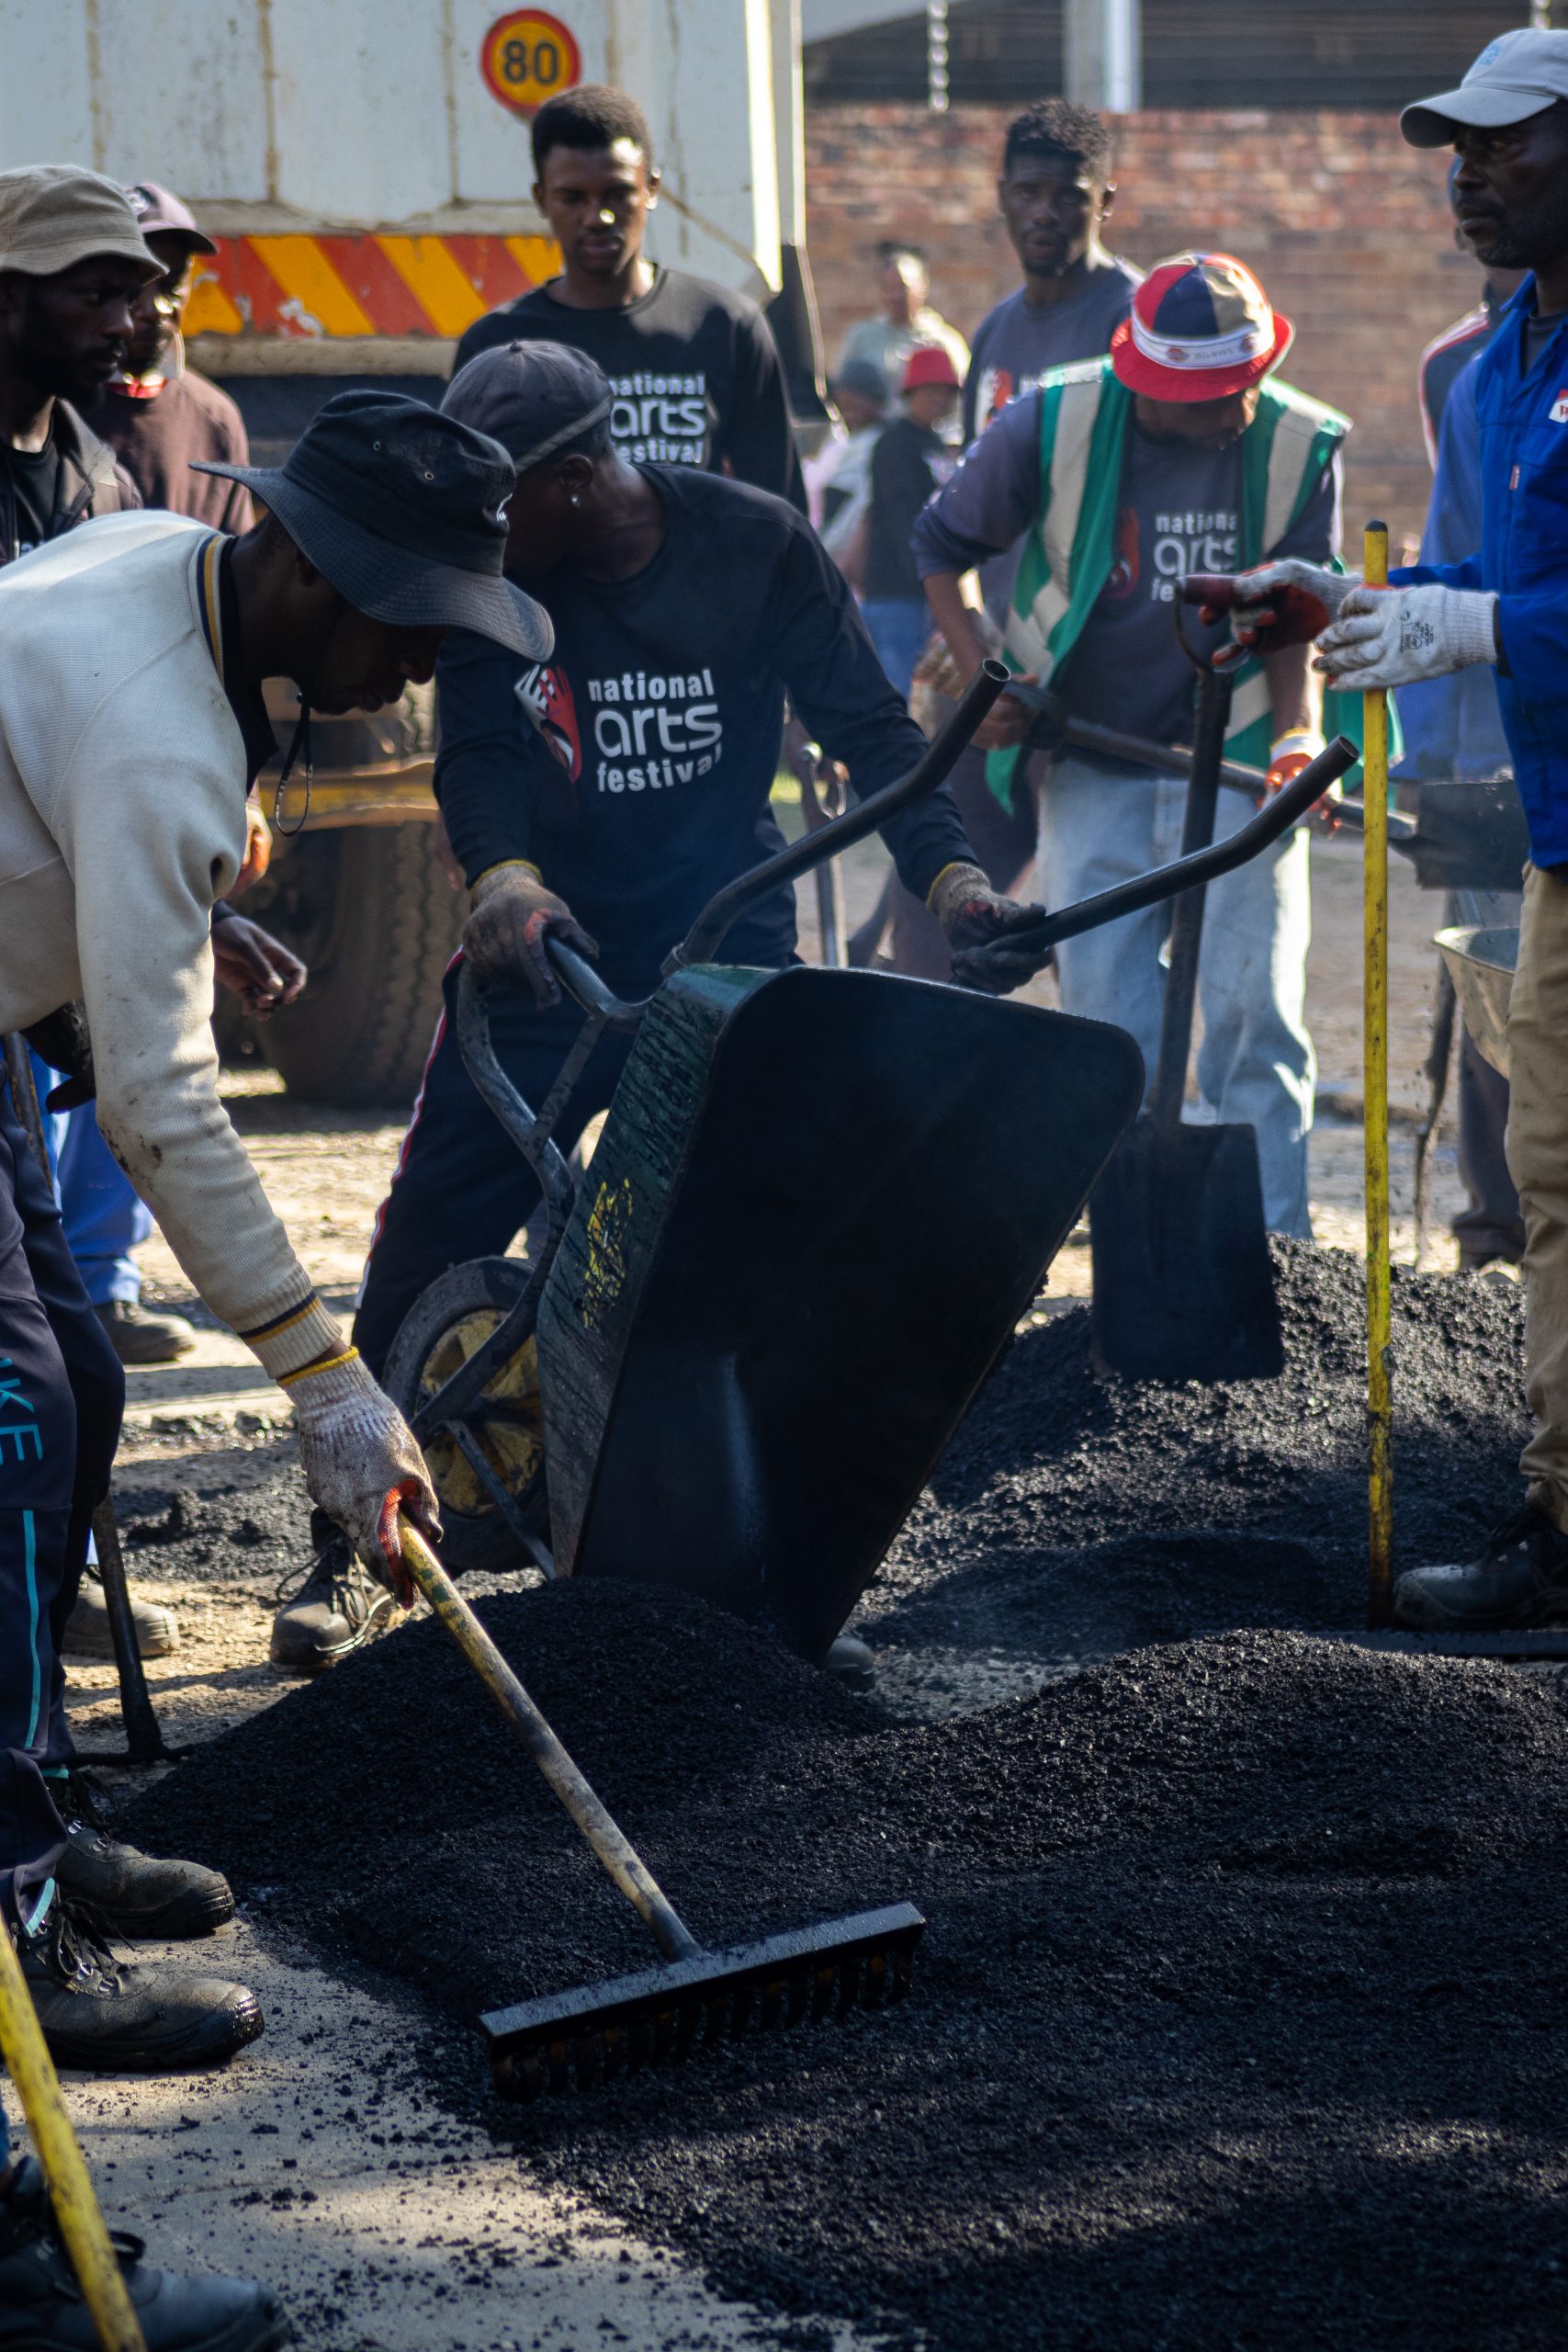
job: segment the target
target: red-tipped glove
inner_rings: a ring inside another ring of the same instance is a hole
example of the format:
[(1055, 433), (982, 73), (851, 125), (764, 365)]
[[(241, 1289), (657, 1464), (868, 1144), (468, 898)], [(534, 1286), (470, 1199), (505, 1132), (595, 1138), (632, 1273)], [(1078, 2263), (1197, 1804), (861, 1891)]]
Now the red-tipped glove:
[(525, 861), (508, 861), (484, 871), (471, 888), (471, 910), (462, 936), (465, 956), (480, 978), (522, 978), (540, 1003), (549, 1007), (560, 1002), (560, 990), (547, 952), (546, 941), (550, 935), (592, 959), (598, 956), (597, 944), (581, 928), (564, 901), (547, 888), (536, 868)]
[[(1314, 729), (1301, 729), (1289, 731), (1276, 739), (1271, 749), (1265, 799), (1291, 782), (1325, 748), (1324, 737)], [(1333, 804), (1341, 797), (1341, 786), (1337, 780), (1311, 812), (1307, 821), (1315, 829), (1331, 835), (1339, 830), (1339, 820)]]
[(1290, 646), (1312, 641), (1332, 624), (1348, 593), (1359, 583), (1352, 577), (1297, 560), (1288, 560), (1232, 576), (1191, 575), (1183, 582), (1183, 601), (1199, 604), (1201, 620), (1210, 626), (1229, 616), (1233, 641), (1214, 655), (1215, 667), (1231, 667), (1252, 656), (1264, 657)]
[(994, 891), (983, 871), (972, 863), (951, 864), (937, 878), (928, 897), (928, 906), (941, 922), (953, 955), (954, 979), (981, 992), (998, 995), (1010, 992), (1048, 965), (1051, 953), (1008, 944), (1010, 934), (1031, 931), (1043, 920), (1044, 909), (1014, 901)]

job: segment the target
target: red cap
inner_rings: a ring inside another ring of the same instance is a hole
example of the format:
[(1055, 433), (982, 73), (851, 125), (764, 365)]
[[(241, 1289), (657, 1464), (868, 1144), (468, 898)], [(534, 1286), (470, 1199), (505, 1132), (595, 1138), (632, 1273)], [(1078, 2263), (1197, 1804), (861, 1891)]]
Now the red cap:
[(950, 355), (944, 347), (937, 345), (919, 345), (911, 351), (906, 362), (900, 383), (900, 391), (905, 392), (922, 386), (934, 384), (961, 390), (961, 381)]
[(1242, 264), (1225, 254), (1187, 253), (1156, 264), (1134, 292), (1131, 318), (1116, 329), (1110, 346), (1114, 373), (1128, 389), (1163, 401), (1195, 402), (1228, 397), (1261, 381), (1282, 361), (1294, 334), (1291, 323), (1271, 309), (1258, 282)]

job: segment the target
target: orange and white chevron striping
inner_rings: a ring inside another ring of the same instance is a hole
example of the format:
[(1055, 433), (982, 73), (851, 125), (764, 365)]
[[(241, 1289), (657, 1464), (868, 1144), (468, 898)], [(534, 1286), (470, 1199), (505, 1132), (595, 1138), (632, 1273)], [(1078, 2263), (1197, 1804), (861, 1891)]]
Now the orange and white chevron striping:
[(456, 338), (479, 316), (544, 281), (559, 268), (558, 247), (543, 237), (288, 234), (220, 238), (217, 255), (202, 260), (184, 324), (186, 335), (257, 334), (308, 340), (378, 336)]

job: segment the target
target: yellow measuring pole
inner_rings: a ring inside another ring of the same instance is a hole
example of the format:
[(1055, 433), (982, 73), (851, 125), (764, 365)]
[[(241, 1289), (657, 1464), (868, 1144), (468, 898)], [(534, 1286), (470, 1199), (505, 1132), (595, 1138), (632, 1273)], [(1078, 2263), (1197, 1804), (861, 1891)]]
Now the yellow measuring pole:
[(16, 2089), (49, 2187), (54, 2211), (103, 2352), (145, 2352), (145, 2343), (61, 2093), (59, 2083), (7, 1927), (0, 1918), (0, 2053)]
[[(1376, 1628), (1393, 1622), (1393, 1502), (1391, 1294), (1388, 1105), (1388, 744), (1386, 693), (1377, 690), (1364, 695), (1364, 866), (1363, 878), (1364, 963), (1363, 1069), (1368, 1341), (1369, 1529), (1369, 1624)], [(1368, 586), (1388, 585), (1388, 531), (1385, 523), (1371, 522), (1364, 533), (1363, 576)]]

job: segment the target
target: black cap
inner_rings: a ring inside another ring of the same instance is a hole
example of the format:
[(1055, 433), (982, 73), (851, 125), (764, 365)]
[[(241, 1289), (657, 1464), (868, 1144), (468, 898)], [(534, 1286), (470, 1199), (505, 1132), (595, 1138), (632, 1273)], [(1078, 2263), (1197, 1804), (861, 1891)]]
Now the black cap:
[(201, 461), (192, 469), (240, 481), (272, 512), (309, 560), (357, 611), (391, 626), (462, 628), (537, 662), (553, 649), (553, 627), (542, 606), (502, 576), (507, 538), (506, 504), (516, 481), (513, 461), (498, 444), (457, 420), (405, 395), (360, 389), (334, 395), (309, 424), (280, 469)]
[(520, 339), (486, 350), (465, 366), (447, 387), (441, 413), (501, 443), (510, 455), (519, 476), (535, 467), (568, 454), (572, 444), (612, 414), (612, 396), (608, 380), (598, 364), (581, 350), (547, 340)]

